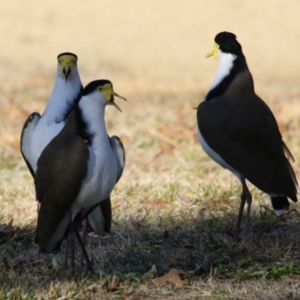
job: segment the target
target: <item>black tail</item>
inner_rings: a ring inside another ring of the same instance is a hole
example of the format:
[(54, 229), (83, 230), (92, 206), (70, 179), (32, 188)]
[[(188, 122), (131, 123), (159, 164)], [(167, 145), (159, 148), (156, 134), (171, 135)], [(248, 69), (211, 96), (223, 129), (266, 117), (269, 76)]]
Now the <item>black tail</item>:
[(271, 200), (273, 208), (275, 212), (275, 214), (279, 216), (284, 211), (289, 211), (290, 209), (290, 204), (287, 197), (285, 196), (271, 196)]

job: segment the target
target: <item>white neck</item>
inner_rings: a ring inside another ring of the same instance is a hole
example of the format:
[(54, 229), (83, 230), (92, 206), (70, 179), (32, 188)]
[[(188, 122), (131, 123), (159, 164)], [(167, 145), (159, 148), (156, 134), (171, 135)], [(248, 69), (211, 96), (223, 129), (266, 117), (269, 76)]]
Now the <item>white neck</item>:
[(66, 82), (65, 78), (62, 75), (58, 65), (58, 73), (52, 93), (44, 112), (43, 117), (46, 121), (48, 125), (52, 123), (59, 123), (63, 121), (66, 117), (65, 115), (68, 110), (68, 107), (74, 107), (75, 101), (79, 94), (82, 86), (79, 74), (76, 65)]
[(216, 75), (212, 84), (208, 92), (209, 92), (219, 85), (226, 76), (228, 76), (233, 66), (234, 60), (235, 60), (237, 56), (233, 54), (227, 53), (223, 53), (222, 51), (218, 50), (219, 53), (218, 54), (220, 62), (219, 65)]
[(93, 136), (92, 141), (92, 145), (94, 146), (99, 143), (108, 142), (108, 137), (104, 118), (105, 108), (107, 101), (101, 96), (103, 99), (99, 100), (99, 92), (95, 92), (93, 93), (82, 97), (78, 105), (82, 113), (82, 118), (83, 116), (84, 121), (87, 125), (87, 130), (89, 134)]

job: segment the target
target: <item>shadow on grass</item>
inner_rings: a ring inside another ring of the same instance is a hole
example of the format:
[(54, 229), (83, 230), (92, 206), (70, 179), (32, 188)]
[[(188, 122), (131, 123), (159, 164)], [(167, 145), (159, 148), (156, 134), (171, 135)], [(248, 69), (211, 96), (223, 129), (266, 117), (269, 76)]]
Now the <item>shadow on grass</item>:
[[(252, 213), (251, 221), (252, 229), (246, 240), (235, 243), (233, 237), (235, 227), (236, 215), (229, 215), (217, 216), (212, 214), (195, 218), (172, 217), (151, 222), (144, 219), (137, 219), (129, 218), (125, 220), (120, 219), (113, 229), (111, 237), (105, 238), (89, 237), (87, 249), (91, 256), (96, 270), (100, 270), (106, 274), (102, 278), (111, 278), (115, 273), (121, 281), (140, 283), (147, 281), (147, 274), (154, 264), (157, 268), (154, 277), (163, 275), (173, 268), (194, 272), (193, 280), (212, 278), (236, 281), (261, 278), (265, 280), (274, 280), (286, 277), (299, 277), (300, 273), (299, 259), (300, 247), (300, 234), (299, 230), (300, 220), (298, 214), (292, 213), (282, 220), (277, 219), (268, 212), (263, 211)], [(11, 227), (5, 228), (2, 224), (0, 235), (0, 251), (1, 263), (0, 283), (2, 294), (14, 290), (31, 295), (37, 288), (49, 290), (55, 282), (82, 282), (86, 275), (79, 275), (80, 255), (79, 246), (76, 255), (76, 277), (71, 277), (69, 273), (60, 269), (64, 256), (64, 243), (59, 255), (39, 255), (37, 247), (33, 243), (34, 227), (25, 228)], [(91, 276), (87, 280), (99, 282), (99, 276)]]

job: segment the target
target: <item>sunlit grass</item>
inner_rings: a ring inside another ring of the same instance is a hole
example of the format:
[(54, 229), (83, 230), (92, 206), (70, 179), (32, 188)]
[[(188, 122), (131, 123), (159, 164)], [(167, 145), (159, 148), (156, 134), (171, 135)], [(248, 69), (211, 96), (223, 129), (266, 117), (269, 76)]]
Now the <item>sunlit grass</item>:
[[(228, 29), (226, 15), (242, 24), (236, 32), (243, 44), (258, 93), (268, 104), (276, 116), (283, 137), (295, 158), (294, 168), (298, 179), (300, 175), (300, 127), (298, 55), (295, 39), (299, 26), (293, 20), (294, 6), (278, 1), (267, 11), (261, 7), (270, 3), (228, 1), (225, 5), (210, 6), (203, 10), (204, 1), (187, 1), (180, 10), (172, 1), (161, 1), (158, 6), (136, 1), (128, 1), (134, 6), (117, 1), (119, 8), (107, 5), (101, 6), (101, 13), (92, 6), (71, 4), (72, 13), (66, 13), (65, 9), (53, 10), (59, 1), (54, 1), (45, 9), (39, 6), (26, 12), (12, 1), (1, 15), (0, 25), (4, 28), (15, 26), (10, 37), (4, 29), (0, 34), (3, 44), (0, 60), (0, 259), (0, 299), (240, 299), (298, 299), (300, 282), (299, 257), (300, 246), (299, 217), (296, 211), (278, 220), (273, 214), (268, 196), (249, 184), (253, 197), (250, 232), (247, 242), (243, 238), (236, 244), (233, 239), (240, 202), (241, 187), (237, 179), (208, 158), (199, 145), (196, 129), (196, 107), (205, 95), (217, 66), (215, 61), (205, 61), (204, 56), (212, 44), (215, 30)], [(32, 111), (42, 112), (52, 89), (55, 75), (55, 57), (65, 44), (79, 55), (79, 69), (84, 84), (97, 78), (111, 79), (117, 92), (126, 97), (128, 102), (117, 102), (123, 112), (119, 112), (112, 107), (107, 108), (106, 121), (109, 134), (120, 136), (126, 149), (126, 166), (122, 178), (112, 193), (113, 219), (111, 238), (88, 238), (87, 248), (99, 275), (89, 276), (80, 272), (80, 250), (76, 250), (76, 273), (73, 278), (69, 272), (61, 269), (65, 248), (56, 255), (39, 255), (37, 246), (33, 242), (37, 213), (33, 182), (19, 151), (19, 138), (24, 121)], [(189, 272), (182, 278), (188, 282), (181, 286), (171, 283), (158, 287), (151, 280), (169, 272), (172, 268)], [(253, 16), (255, 11), (255, 22), (247, 22)], [(286, 15), (286, 22), (279, 22), (284, 18), (283, 7)], [(98, 21), (106, 25), (98, 26)], [(291, 203), (296, 210), (297, 204)]]
[[(76, 267), (76, 276), (72, 278), (68, 272), (61, 270), (64, 248), (58, 255), (39, 255), (37, 247), (33, 243), (34, 230), (36, 219), (36, 206), (32, 179), (19, 152), (18, 145), (21, 121), (11, 120), (9, 115), (4, 115), (10, 125), (6, 128), (8, 145), (1, 144), (0, 219), (0, 250), (3, 270), (0, 279), (2, 284), (1, 297), (16, 299), (46, 297), (52, 299), (59, 297), (77, 298), (99, 297), (103, 299), (113, 297), (130, 297), (136, 299), (159, 296), (168, 299), (177, 295), (184, 300), (203, 295), (208, 298), (243, 297), (251, 292), (250, 299), (288, 295), (291, 284), (300, 281), (298, 254), (300, 241), (299, 228), (299, 216), (293, 212), (285, 219), (279, 220), (268, 210), (271, 206), (268, 197), (250, 185), (254, 199), (251, 217), (251, 230), (248, 240), (234, 243), (233, 239), (240, 200), (241, 187), (235, 177), (211, 161), (203, 152), (197, 140), (195, 128), (195, 110), (178, 98), (161, 98), (165, 108), (171, 108), (164, 117), (160, 112), (160, 107), (152, 107), (151, 100), (144, 97), (143, 114), (139, 105), (129, 105), (124, 108), (122, 115), (109, 111), (107, 115), (108, 130), (113, 134), (119, 134), (124, 143), (127, 155), (125, 171), (112, 196), (113, 210), (113, 228), (111, 238), (103, 239), (89, 238), (87, 249), (93, 260), (96, 270), (101, 272), (101, 277), (80, 275), (79, 264), (80, 253), (78, 248)], [(278, 117), (282, 132), (296, 159), (295, 170), (299, 174), (300, 151), (294, 146), (299, 140), (299, 121), (296, 117), (298, 113), (291, 109), (296, 104), (295, 99), (280, 108)], [(194, 272), (188, 279), (189, 284), (181, 288), (169, 285), (156, 289), (151, 280), (168, 272), (172, 268)], [(10, 109), (17, 109), (17, 113), (25, 120), (26, 116), (22, 109), (14, 105)], [(151, 276), (147, 275), (154, 264), (155, 271)], [(277, 101), (269, 103), (277, 109)], [(12, 218), (13, 224), (7, 225)]]

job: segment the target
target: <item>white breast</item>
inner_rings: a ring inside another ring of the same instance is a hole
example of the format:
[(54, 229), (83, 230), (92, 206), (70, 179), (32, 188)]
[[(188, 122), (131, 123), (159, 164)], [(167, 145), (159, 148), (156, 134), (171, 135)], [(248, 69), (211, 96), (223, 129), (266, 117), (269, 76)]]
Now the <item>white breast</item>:
[(88, 173), (86, 178), (83, 182), (80, 190), (75, 202), (72, 207), (72, 215), (74, 216), (81, 210), (87, 209), (108, 198), (112, 191), (114, 187), (117, 180), (118, 174), (118, 167), (116, 159), (108, 143), (108, 147), (101, 147), (101, 149), (96, 149), (89, 145), (89, 152)]
[(228, 76), (233, 66), (235, 60), (237, 56), (233, 54), (227, 53), (223, 53), (222, 51), (218, 50), (218, 56), (220, 60), (219, 66), (213, 82), (209, 90), (210, 91), (212, 90), (220, 84), (224, 78)]

